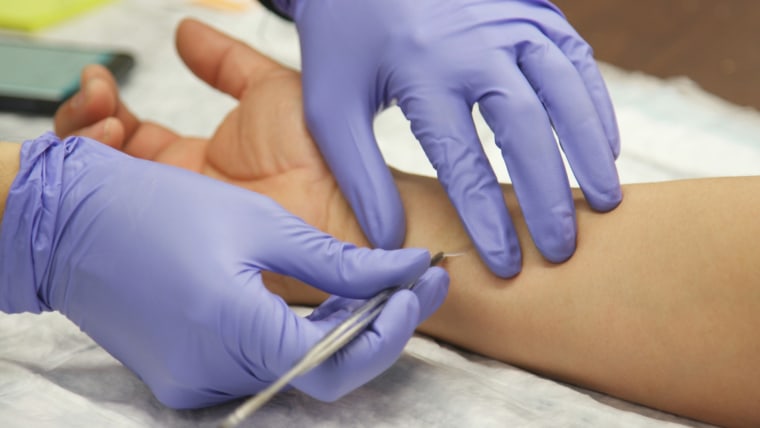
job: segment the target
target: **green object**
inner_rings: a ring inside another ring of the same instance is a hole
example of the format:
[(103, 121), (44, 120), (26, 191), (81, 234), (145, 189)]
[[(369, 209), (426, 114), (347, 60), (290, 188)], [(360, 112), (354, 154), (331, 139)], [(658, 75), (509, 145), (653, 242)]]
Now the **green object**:
[(111, 0), (0, 0), (0, 27), (17, 30), (34, 31), (61, 21), (81, 13), (98, 5), (106, 3)]

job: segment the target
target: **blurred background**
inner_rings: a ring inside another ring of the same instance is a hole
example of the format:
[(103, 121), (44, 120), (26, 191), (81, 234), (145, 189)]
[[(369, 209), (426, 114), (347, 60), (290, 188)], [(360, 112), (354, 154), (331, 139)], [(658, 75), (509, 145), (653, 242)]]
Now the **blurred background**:
[(554, 0), (555, 4), (564, 11), (569, 21), (594, 49), (596, 58), (629, 70), (634, 70), (661, 77), (687, 76), (706, 90), (736, 104), (760, 109), (760, 2), (755, 0), (667, 0)]
[[(580, 34), (591, 44), (598, 59), (628, 70), (637, 71), (663, 78), (686, 76), (708, 91), (740, 106), (751, 106), (760, 110), (760, 87), (757, 83), (760, 68), (760, 2), (753, 0), (636, 0), (553, 0)], [(0, 0), (0, 35), (3, 28), (18, 26), (19, 19), (34, 33), (43, 32), (92, 9), (111, 0), (30, 0), (22, 2), (15, 0)], [(250, 6), (258, 6), (256, 0), (160, 0), (152, 3), (158, 8), (186, 4), (204, 5), (212, 8), (238, 11)]]

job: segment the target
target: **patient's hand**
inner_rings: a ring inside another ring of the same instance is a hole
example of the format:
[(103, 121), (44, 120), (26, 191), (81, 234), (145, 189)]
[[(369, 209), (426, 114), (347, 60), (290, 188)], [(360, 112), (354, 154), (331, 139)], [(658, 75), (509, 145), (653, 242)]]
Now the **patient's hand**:
[(60, 108), (55, 117), (55, 132), (61, 136), (77, 134), (94, 138), (134, 156), (186, 168), (269, 196), (310, 224), (341, 239), (365, 246), (367, 242), (338, 186), (306, 129), (303, 114), (300, 77), (298, 73), (271, 60), (239, 41), (230, 38), (196, 21), (187, 20), (181, 23), (177, 31), (177, 48), (183, 60), (196, 75), (216, 88), (237, 98), (239, 103), (222, 122), (211, 139), (185, 137), (157, 124), (140, 120), (121, 102), (115, 80), (107, 70), (99, 66), (89, 66), (82, 74), (82, 91)]
[(272, 197), (286, 208), (316, 227), (360, 245), (367, 244), (335, 181), (308, 133), (303, 116), (300, 78), (298, 73), (275, 62), (239, 41), (230, 38), (197, 21), (187, 20), (181, 23), (177, 31), (177, 48), (183, 60), (196, 75), (214, 87), (237, 98), (239, 103), (222, 122), (211, 139), (185, 137), (157, 124), (140, 120), (121, 102), (113, 76), (101, 66), (90, 66), (82, 74), (82, 85), (85, 89), (60, 108), (55, 117), (55, 128), (58, 135), (80, 134), (94, 138), (134, 156), (186, 168)]

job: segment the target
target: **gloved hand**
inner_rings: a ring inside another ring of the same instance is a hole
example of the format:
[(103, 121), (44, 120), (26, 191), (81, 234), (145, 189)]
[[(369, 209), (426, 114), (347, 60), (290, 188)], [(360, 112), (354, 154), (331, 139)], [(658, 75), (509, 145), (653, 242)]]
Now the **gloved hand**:
[(440, 268), (428, 269), (429, 252), (418, 249), (391, 251), (363, 249), (339, 242), (309, 226), (266, 197), (183, 170), (133, 158), (101, 144), (82, 138), (71, 138), (62, 142), (50, 134), (22, 145), (21, 168), (8, 196), (0, 237), (0, 310), (8, 312), (59, 310), (142, 379), (165, 405), (180, 408), (198, 407), (256, 393), (286, 371), (335, 324), (346, 317), (347, 300), (334, 299), (311, 320), (297, 317), (281, 299), (266, 290), (262, 281), (261, 270), (285, 273), (336, 295), (363, 299), (393, 284), (404, 284), (422, 275), (414, 290), (396, 293), (368, 331), (322, 365), (294, 381), (293, 386), (319, 399), (334, 400), (372, 378), (394, 362), (417, 325), (443, 301), (448, 277)]
[(294, 19), (300, 37), (306, 117), (311, 131), (372, 243), (385, 248), (398, 247), (404, 236), (404, 215), (400, 199), (376, 144), (372, 125), (375, 112), (395, 102), (403, 110), (484, 261), (498, 276), (509, 277), (520, 272), (522, 252), (494, 174), (484, 154), (472, 120), (472, 110), (475, 103), (494, 132), (534, 242), (546, 260), (562, 262), (573, 254), (577, 237), (575, 211), (566, 173), (552, 130), (553, 125), (562, 148), (591, 208), (604, 212), (618, 206), (622, 196), (614, 161), (619, 152), (619, 138), (613, 108), (589, 46), (580, 38), (556, 7), (544, 0), (273, 0), (275, 7)]

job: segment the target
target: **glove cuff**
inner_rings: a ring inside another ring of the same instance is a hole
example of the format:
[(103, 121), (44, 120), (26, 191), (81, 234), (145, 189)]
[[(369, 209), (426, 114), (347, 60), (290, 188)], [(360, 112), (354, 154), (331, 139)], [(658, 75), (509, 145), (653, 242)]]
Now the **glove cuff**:
[(51, 133), (46, 133), (38, 138), (24, 142), (20, 154), (20, 169), (10, 188), (0, 231), (0, 310), (7, 313), (29, 312), (38, 313), (50, 309), (40, 298), (39, 293), (41, 286), (49, 275), (50, 258), (57, 243), (55, 231), (57, 214), (61, 195), (61, 180), (63, 172), (63, 162), (69, 150), (70, 140), (63, 142)]

